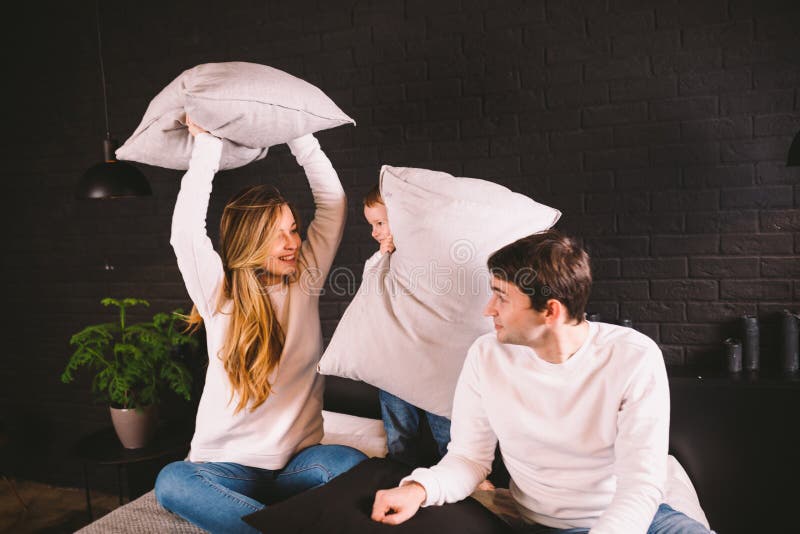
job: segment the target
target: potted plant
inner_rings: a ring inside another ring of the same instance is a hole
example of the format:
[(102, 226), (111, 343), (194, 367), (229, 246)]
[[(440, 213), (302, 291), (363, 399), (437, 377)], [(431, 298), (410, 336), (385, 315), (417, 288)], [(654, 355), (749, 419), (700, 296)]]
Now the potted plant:
[(183, 347), (196, 347), (197, 341), (183, 327), (184, 317), (180, 310), (155, 314), (151, 321), (132, 324), (126, 322), (127, 309), (137, 305), (150, 306), (146, 300), (131, 298), (120, 299), (106, 298), (100, 303), (118, 308), (118, 321), (87, 326), (71, 337), (70, 344), (76, 347), (61, 377), (62, 382), (67, 383), (73, 381), (75, 371), (82, 367), (88, 367), (93, 373), (92, 389), (99, 400), (109, 403), (113, 425), (122, 444), (127, 448), (142, 448), (152, 436), (157, 418), (157, 407), (162, 391), (171, 390), (186, 400), (190, 400), (192, 376), (182, 360), (179, 349)]

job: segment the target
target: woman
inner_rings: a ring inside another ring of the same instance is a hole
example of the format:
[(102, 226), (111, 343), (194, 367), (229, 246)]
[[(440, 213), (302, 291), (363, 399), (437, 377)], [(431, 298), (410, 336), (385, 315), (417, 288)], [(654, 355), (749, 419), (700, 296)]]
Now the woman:
[(240, 518), (261, 509), (267, 504), (325, 483), (365, 459), (365, 455), (350, 447), (318, 445), (324, 432), (321, 414), (323, 379), (315, 371), (323, 347), (317, 300), (341, 239), (346, 213), (346, 197), (332, 165), (311, 134), (289, 142), (290, 149), (306, 173), (316, 204), (315, 220), (309, 225), (306, 242), (301, 242), (293, 209), (273, 187), (251, 186), (233, 197), (224, 209), (220, 226), (220, 255), (215, 252), (206, 233), (205, 220), (214, 175), (218, 168), (223, 143), (186, 118), (195, 143), (189, 169), (183, 178), (173, 216), (171, 242), (189, 295), (195, 305), (189, 323), (206, 325), (209, 364), (188, 460), (166, 465), (156, 481), (156, 495), (162, 506), (211, 532), (256, 532)]

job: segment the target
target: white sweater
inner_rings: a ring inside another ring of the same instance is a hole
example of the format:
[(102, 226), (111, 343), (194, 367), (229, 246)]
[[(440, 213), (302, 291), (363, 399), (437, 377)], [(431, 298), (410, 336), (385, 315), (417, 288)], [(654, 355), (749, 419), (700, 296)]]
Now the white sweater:
[(512, 479), (510, 491), (525, 521), (558, 528), (591, 528), (592, 534), (645, 534), (659, 505), (663, 502), (669, 427), (669, 397), (668, 382), (661, 352), (652, 340), (634, 330), (602, 323), (590, 323), (589, 333), (582, 347), (567, 361), (556, 365), (541, 359), (529, 347), (499, 343), (494, 333), (478, 338), (468, 352), (455, 393), (450, 442), (447, 455), (433, 468), (416, 470), (400, 484), (413, 480), (423, 485), (427, 493), (426, 506), (458, 501), (468, 496), (489, 472), (498, 438), (503, 459)]
[[(311, 187), (316, 207), (315, 217), (308, 227), (307, 238), (301, 245), (301, 277), (296, 283), (269, 286), (267, 290), (286, 337), (280, 365), (271, 378), (274, 393), (253, 412), (248, 407), (234, 414), (239, 395), (233, 395), (223, 363), (218, 356), (227, 332), (230, 316), (217, 308), (218, 296), (222, 289), (224, 273), (221, 261), (206, 233), (206, 216), (213, 178), (219, 166), (222, 142), (208, 133), (196, 136), (189, 169), (183, 177), (173, 216), (171, 241), (187, 291), (205, 322), (209, 360), (204, 390), (200, 401), (189, 461), (233, 462), (265, 469), (281, 469), (298, 450), (320, 443), (324, 430), (321, 414), (324, 379), (316, 373), (316, 366), (321, 355), (322, 339), (318, 307), (318, 299), (342, 236), (346, 214), (346, 197), (333, 167), (311, 134), (288, 143), (292, 152), (304, 169)], [(222, 310), (230, 311), (230, 301)]]

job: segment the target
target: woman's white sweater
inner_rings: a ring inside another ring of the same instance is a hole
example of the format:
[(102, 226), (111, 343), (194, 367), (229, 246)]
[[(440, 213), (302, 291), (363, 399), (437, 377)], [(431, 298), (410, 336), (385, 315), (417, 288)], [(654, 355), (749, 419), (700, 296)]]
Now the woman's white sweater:
[(218, 309), (218, 297), (222, 289), (224, 275), (221, 259), (214, 249), (206, 231), (206, 217), (213, 178), (218, 169), (222, 145), (220, 140), (208, 134), (201, 134), (196, 137), (189, 169), (183, 177), (173, 216), (171, 241), (187, 291), (205, 323), (209, 361), (205, 385), (199, 406), (189, 460), (196, 461), (232, 462), (265, 469), (281, 469), (298, 450), (320, 443), (323, 433), (323, 422), (321, 414), (324, 379), (315, 370), (323, 348), (318, 306), (318, 299), (342, 237), (346, 213), (346, 197), (335, 171), (312, 134), (289, 142), (292, 153), (303, 167), (310, 185), (316, 207), (315, 217), (308, 227), (307, 238), (301, 245), (299, 280), (293, 283), (268, 286), (267, 291), (285, 334), (285, 342), (280, 364), (271, 377), (273, 392), (265, 402), (253, 411), (248, 407), (234, 414), (239, 398), (233, 393), (219, 353), (228, 330), (230, 301)]

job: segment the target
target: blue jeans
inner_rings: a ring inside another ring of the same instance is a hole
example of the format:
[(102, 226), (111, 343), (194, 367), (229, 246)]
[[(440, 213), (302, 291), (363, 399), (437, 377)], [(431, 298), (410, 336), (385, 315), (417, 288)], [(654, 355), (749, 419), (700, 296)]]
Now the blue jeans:
[[(653, 520), (646, 534), (708, 534), (710, 531), (705, 528), (702, 524), (690, 518), (684, 514), (673, 509), (668, 504), (661, 504), (657, 510)], [(524, 528), (521, 532), (525, 534), (587, 534), (590, 529), (583, 528), (561, 529), (537, 525), (531, 525)]]
[(443, 457), (447, 451), (447, 446), (450, 440), (450, 420), (445, 417), (436, 415), (422, 410), (411, 404), (383, 390), (379, 390), (379, 396), (383, 421), (387, 437), (388, 457), (413, 467), (418, 466), (420, 413), (425, 415), (430, 429), (437, 446), (439, 458)]
[(265, 508), (265, 504), (273, 503), (326, 483), (355, 466), (367, 457), (354, 448), (337, 445), (316, 445), (303, 450), (293, 457), (283, 469), (275, 470), (263, 469), (232, 463), (178, 461), (165, 466), (158, 475), (155, 486), (156, 499), (163, 507), (200, 527), (213, 533), (258, 533), (240, 518)]

